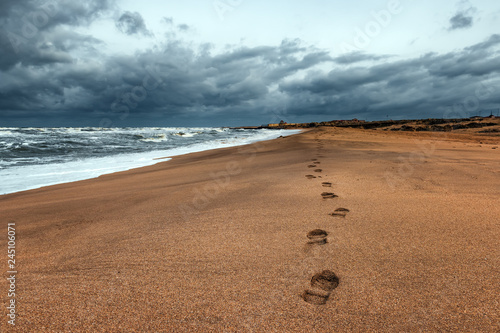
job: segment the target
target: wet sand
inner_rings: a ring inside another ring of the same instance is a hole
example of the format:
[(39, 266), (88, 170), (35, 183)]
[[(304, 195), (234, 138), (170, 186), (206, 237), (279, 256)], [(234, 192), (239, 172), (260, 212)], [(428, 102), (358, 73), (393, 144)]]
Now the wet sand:
[[(334, 332), (467, 331), (496, 332), (500, 330), (499, 306), (500, 250), (500, 150), (497, 137), (483, 138), (463, 134), (407, 133), (352, 129), (320, 128), (297, 135), (249, 145), (178, 156), (168, 162), (88, 180), (0, 196), (0, 214), (5, 234), (7, 222), (17, 224), (17, 316), (15, 329), (7, 325), (7, 283), (2, 288), (2, 332)], [(0, 238), (0, 251), (7, 248), (6, 237)]]

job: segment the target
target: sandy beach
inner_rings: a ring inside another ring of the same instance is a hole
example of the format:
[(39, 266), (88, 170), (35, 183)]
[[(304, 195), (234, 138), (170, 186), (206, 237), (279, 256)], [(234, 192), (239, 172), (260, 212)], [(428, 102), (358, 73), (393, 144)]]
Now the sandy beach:
[[(399, 132), (338, 128), (318, 128), (296, 135), (250, 145), (184, 155), (156, 165), (77, 182), (0, 196), (1, 231), (7, 235), (7, 223), (16, 223), (16, 327), (7, 324), (7, 283), (3, 283), (1, 332), (426, 332), (498, 332), (500, 328), (499, 284), (500, 274), (500, 158), (499, 137), (463, 134)], [(2, 235), (0, 242), (5, 277), (7, 262), (7, 237)]]

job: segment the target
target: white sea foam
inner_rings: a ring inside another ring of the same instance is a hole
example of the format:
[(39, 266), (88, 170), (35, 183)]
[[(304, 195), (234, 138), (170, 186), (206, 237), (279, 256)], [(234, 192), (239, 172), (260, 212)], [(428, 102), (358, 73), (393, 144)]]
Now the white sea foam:
[(140, 141), (147, 142), (161, 142), (168, 141), (168, 139), (165, 134), (158, 134), (151, 137), (147, 137), (140, 139)]

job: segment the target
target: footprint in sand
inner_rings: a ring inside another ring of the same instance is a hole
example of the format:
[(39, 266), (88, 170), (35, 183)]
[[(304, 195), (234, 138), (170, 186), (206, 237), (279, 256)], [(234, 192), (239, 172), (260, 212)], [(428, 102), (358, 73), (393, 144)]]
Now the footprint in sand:
[(333, 193), (329, 192), (324, 192), (320, 195), (324, 198), (322, 199), (327, 199), (339, 197)]
[(311, 161), (317, 161), (317, 159), (313, 158), (315, 159), (311, 159)]
[(317, 161), (312, 163), (315, 164), (317, 165), (321, 163), (322, 162)]
[(307, 238), (309, 239), (308, 244), (312, 244), (323, 245), (327, 243), (327, 239), (328, 233), (325, 231), (320, 229), (316, 229), (309, 232), (308, 231)]
[(330, 292), (334, 289), (339, 285), (340, 280), (336, 275), (335, 273), (329, 270), (324, 270), (323, 272), (315, 274), (312, 278), (311, 281), (311, 287), (312, 287), (316, 289), (320, 289), (325, 291)]
[(313, 179), (318, 177), (311, 175), (310, 175), (306, 175), (305, 177), (309, 179)]
[(314, 172), (322, 172), (322, 169), (315, 169)]
[(324, 187), (332, 187), (332, 183), (328, 182), (323, 182), (322, 185)]
[(308, 165), (308, 168), (313, 168), (317, 166), (314, 164), (310, 165)]
[(316, 274), (312, 277), (311, 282), (311, 289), (306, 289), (302, 295), (302, 298), (308, 303), (316, 305), (325, 305), (333, 289), (334, 289), (339, 285), (340, 281), (336, 274), (329, 270), (324, 271)]
[(329, 214), (329, 215), (334, 216), (345, 217), (349, 211), (349, 209), (343, 208), (337, 208), (334, 212)]

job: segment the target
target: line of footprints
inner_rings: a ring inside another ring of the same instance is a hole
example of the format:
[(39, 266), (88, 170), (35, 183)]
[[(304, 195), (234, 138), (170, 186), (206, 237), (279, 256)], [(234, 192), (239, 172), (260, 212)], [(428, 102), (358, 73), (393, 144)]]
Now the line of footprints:
[[(329, 270), (324, 270), (313, 275), (310, 282), (310, 287), (303, 292), (302, 297), (308, 303), (316, 305), (322, 305), (326, 304), (333, 290), (339, 285), (340, 281), (339, 277), (333, 272)], [(321, 246), (327, 244), (327, 231), (320, 229), (311, 230), (307, 235), (308, 240), (307, 244), (310, 246)], [(345, 208), (338, 208), (328, 214), (331, 216), (345, 218), (349, 210)], [(314, 158), (308, 168), (315, 168), (314, 173), (322, 173), (323, 170), (318, 167), (322, 163), (315, 158)], [(323, 158), (323, 143), (318, 139), (316, 138), (318, 154), (317, 158)], [(323, 200), (337, 198), (338, 196), (331, 192), (324, 192), (320, 194)], [(322, 187), (329, 188), (333, 187), (331, 182), (322, 182)], [(317, 176), (309, 174), (306, 178), (311, 179), (322, 178), (322, 176), (318, 175)]]

